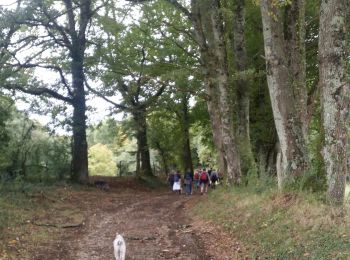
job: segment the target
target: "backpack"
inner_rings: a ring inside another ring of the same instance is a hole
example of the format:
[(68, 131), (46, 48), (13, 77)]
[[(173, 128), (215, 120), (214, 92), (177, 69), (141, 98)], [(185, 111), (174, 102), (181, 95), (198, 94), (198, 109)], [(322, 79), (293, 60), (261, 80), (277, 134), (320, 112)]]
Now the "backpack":
[(207, 173), (206, 172), (202, 172), (201, 177), (200, 175), (200, 180), (203, 181), (207, 181), (208, 179)]
[(200, 176), (199, 178), (199, 172), (196, 171), (194, 175), (194, 179), (197, 180), (199, 180)]
[(216, 172), (212, 172), (211, 177), (212, 182), (216, 182), (218, 180), (218, 176)]

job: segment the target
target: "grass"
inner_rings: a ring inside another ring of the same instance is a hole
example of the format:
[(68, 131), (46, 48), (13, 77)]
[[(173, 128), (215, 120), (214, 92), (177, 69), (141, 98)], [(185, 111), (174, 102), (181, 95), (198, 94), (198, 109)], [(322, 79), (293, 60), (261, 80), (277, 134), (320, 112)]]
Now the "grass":
[(35, 253), (39, 245), (46, 245), (56, 237), (63, 235), (63, 229), (53, 227), (41, 226), (41, 224), (53, 224), (59, 226), (61, 224), (74, 224), (82, 221), (83, 217), (81, 213), (68, 202), (69, 190), (65, 190), (62, 186), (43, 184), (30, 184), (16, 181), (14, 182), (0, 183), (0, 259), (17, 259), (21, 256)]
[(293, 193), (280, 194), (273, 189), (262, 190), (256, 187), (245, 187), (232, 190), (217, 190), (212, 192), (206, 201), (199, 203), (193, 212), (203, 218), (213, 221), (225, 228), (225, 230), (249, 248), (248, 253), (251, 258), (268, 259), (350, 259), (350, 207), (348, 203), (343, 208), (335, 208), (323, 203), (317, 194)]

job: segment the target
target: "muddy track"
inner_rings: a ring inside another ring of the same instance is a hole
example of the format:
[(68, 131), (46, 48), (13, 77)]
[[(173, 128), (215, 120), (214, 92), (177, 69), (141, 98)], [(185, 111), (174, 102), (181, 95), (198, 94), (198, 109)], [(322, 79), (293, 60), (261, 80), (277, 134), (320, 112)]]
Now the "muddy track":
[(157, 192), (143, 191), (124, 191), (120, 195), (116, 189), (108, 192), (96, 192), (94, 197), (92, 193), (80, 194), (79, 200), (84, 201), (82, 207), (87, 220), (83, 228), (74, 234), (68, 235), (63, 243), (62, 247), (66, 248), (65, 252), (69, 252), (69, 255), (65, 255), (63, 259), (82, 260), (114, 260), (112, 242), (117, 232), (123, 235), (126, 241), (127, 247), (127, 259), (194, 259), (206, 260), (211, 258), (206, 253), (204, 247), (195, 230), (193, 229), (191, 220), (186, 214), (185, 206), (197, 199), (198, 196), (188, 196), (172, 194), (166, 191)]

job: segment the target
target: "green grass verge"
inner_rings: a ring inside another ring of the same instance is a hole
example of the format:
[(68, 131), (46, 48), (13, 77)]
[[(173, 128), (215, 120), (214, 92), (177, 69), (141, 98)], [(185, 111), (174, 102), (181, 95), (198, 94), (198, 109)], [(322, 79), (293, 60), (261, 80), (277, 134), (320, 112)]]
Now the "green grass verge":
[(350, 259), (350, 210), (348, 204), (341, 208), (335, 208), (323, 203), (316, 194), (296, 193), (280, 194), (273, 189), (264, 191), (260, 188), (251, 188), (235, 188), (231, 190), (219, 189), (214, 191), (208, 196), (208, 200), (200, 202), (194, 209), (194, 213), (204, 218), (215, 222), (221, 226), (235, 238), (248, 248), (247, 253), (251, 258), (270, 259)]

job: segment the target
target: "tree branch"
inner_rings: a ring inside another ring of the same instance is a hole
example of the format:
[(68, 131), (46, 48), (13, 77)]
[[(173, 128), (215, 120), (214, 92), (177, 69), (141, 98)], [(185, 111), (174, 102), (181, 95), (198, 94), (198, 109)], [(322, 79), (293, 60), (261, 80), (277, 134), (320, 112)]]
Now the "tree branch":
[(175, 0), (164, 0), (166, 1), (182, 12), (189, 20), (192, 20), (192, 16), (191, 12), (177, 1)]
[(32, 95), (39, 96), (44, 95), (42, 96), (47, 96), (72, 104), (73, 102), (72, 98), (66, 97), (50, 89), (42, 87), (36, 88), (33, 87), (32, 89), (23, 87), (23, 86), (15, 84), (2, 84), (1, 87), (11, 90), (16, 90)]
[(83, 0), (85, 1), (80, 1), (82, 2), (80, 8), (80, 16), (79, 31), (78, 36), (79, 40), (81, 40), (85, 41), (85, 35), (87, 26), (92, 16), (91, 5), (91, 1), (89, 0)]
[(58, 72), (60, 76), (61, 80), (62, 83), (67, 90), (70, 96), (73, 96), (73, 93), (69, 86), (65, 77), (63, 71), (60, 67), (52, 65), (44, 65), (38, 64), (27, 63), (23, 64), (19, 64), (18, 66), (20, 66), (22, 68), (41, 68), (54, 70)]
[(147, 100), (141, 104), (142, 106), (147, 107), (158, 99), (158, 98), (164, 91), (167, 85), (163, 83), (156, 93), (156, 94), (151, 97)]
[(128, 108), (127, 107), (120, 104), (118, 104), (111, 100), (101, 93), (93, 88), (88, 84), (87, 80), (85, 80), (85, 84), (88, 90), (90, 91), (99, 97), (111, 104), (117, 108), (120, 109), (124, 111), (128, 110)]
[[(44, 28), (45, 26), (49, 34), (54, 40), (58, 45), (58, 41), (54, 35), (47, 29), (55, 29), (59, 32), (62, 37), (62, 41), (63, 41), (65, 46), (69, 48), (71, 47), (71, 43), (66, 33), (66, 31), (67, 29), (59, 25), (55, 20), (55, 18), (50, 17), (50, 16), (44, 8), (42, 8), (43, 12), (47, 18), (48, 20), (49, 21), (45, 24), (43, 24)], [(50, 22), (54, 23), (52, 24), (54, 25), (50, 25)]]
[[(192, 15), (190, 11), (185, 7), (182, 5), (176, 0), (164, 0), (167, 2), (172, 5), (177, 9), (183, 13), (189, 20), (192, 20)], [(131, 2), (137, 4), (146, 2), (150, 2), (150, 0), (127, 0), (125, 1)]]
[(74, 12), (73, 5), (71, 0), (63, 0), (63, 1), (65, 5), (68, 18), (68, 22), (69, 26), (68, 30), (70, 35), (72, 38), (72, 40), (77, 39), (77, 35), (75, 29), (75, 25)]

